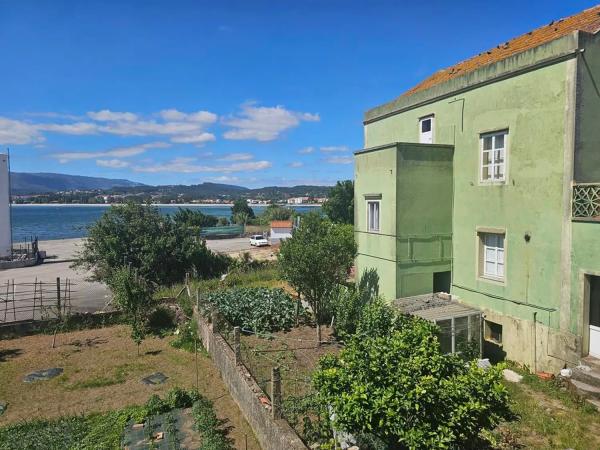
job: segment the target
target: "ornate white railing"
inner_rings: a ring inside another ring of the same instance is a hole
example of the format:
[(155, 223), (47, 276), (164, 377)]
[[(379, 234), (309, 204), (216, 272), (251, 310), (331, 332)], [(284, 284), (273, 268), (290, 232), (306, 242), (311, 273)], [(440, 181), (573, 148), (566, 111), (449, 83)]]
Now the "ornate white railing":
[(583, 184), (578, 184), (573, 186), (572, 218), (576, 219), (595, 219), (600, 220), (600, 183), (587, 183)]

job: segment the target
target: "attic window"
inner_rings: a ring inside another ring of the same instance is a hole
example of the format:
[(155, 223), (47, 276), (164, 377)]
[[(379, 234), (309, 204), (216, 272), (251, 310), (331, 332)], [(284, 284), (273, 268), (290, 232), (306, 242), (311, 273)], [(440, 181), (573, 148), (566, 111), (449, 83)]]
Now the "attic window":
[(434, 118), (433, 114), (419, 119), (419, 143), (429, 144), (433, 144), (433, 136)]

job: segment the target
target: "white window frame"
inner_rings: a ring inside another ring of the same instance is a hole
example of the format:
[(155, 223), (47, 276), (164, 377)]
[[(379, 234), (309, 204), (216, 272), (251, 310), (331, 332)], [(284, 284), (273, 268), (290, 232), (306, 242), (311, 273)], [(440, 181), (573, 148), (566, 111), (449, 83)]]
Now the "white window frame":
[[(379, 233), (381, 230), (381, 200), (366, 200), (366, 209), (367, 231), (370, 233)], [(370, 205), (373, 204), (377, 204), (377, 211), (378, 215), (377, 219), (377, 228), (371, 227), (371, 216)]]
[[(434, 114), (430, 114), (430, 115), (419, 118), (418, 123), (418, 129), (419, 143), (425, 143), (425, 144), (429, 143), (433, 144), (434, 143), (435, 135), (435, 116)], [(430, 131), (431, 135), (431, 142), (424, 142), (423, 138), (424, 134), (422, 131), (422, 123), (427, 120), (431, 120), (431, 127)]]
[(481, 232), (479, 235), (480, 243), (479, 263), (480, 267), (480, 277), (499, 281), (504, 281), (506, 276), (506, 233)]
[[(479, 153), (479, 179), (481, 184), (505, 183), (507, 176), (508, 145), (509, 135), (508, 129), (480, 134)], [(496, 145), (498, 136), (503, 136), (504, 140), (503, 147), (496, 148)], [(487, 138), (491, 138), (491, 148), (486, 150), (484, 147), (484, 143)], [(491, 176), (484, 179), (484, 169), (487, 168), (488, 172)], [(486, 155), (489, 162), (485, 165)]]

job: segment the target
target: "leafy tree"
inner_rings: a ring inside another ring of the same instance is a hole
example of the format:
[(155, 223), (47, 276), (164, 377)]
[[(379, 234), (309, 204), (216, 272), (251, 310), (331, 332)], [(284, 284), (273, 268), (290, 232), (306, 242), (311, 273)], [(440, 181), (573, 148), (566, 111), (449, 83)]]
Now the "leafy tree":
[(225, 272), (229, 263), (228, 257), (212, 253), (204, 243), (186, 229), (177, 225), (169, 216), (162, 216), (157, 207), (130, 203), (109, 208), (100, 219), (89, 228), (89, 234), (77, 256), (75, 267), (91, 270), (94, 279), (108, 282), (116, 268), (126, 264), (137, 270), (138, 274), (151, 282), (159, 284), (171, 284), (182, 280), (187, 271), (202, 279), (217, 276)]
[(500, 421), (510, 417), (507, 391), (502, 382), (502, 365), (484, 371), (473, 362), (466, 364), (459, 357), (442, 353), (437, 336), (438, 330), (435, 325), (425, 320), (409, 316), (401, 316), (396, 327), (390, 334), (377, 337), (356, 336), (337, 356), (331, 355), (324, 357), (314, 375), (314, 382), (320, 401), (331, 406), (334, 413), (334, 428), (356, 434), (375, 435), (389, 449), (414, 449), (481, 448), (480, 431), (493, 429)]
[(343, 181), (338, 181), (335, 186), (331, 189), (328, 200), (323, 205), (323, 210), (330, 220), (337, 223), (352, 224), (354, 223), (354, 184), (352, 180), (345, 180)]
[(336, 286), (346, 280), (357, 251), (351, 226), (335, 224), (321, 218), (316, 212), (304, 215), (300, 225), (294, 232), (292, 237), (282, 242), (278, 258), (283, 277), (305, 298), (311, 307), (318, 323), (323, 323), (330, 318), (331, 312), (327, 307), (327, 302)]
[(248, 204), (246, 200), (241, 198), (235, 200), (231, 208), (232, 218), (239, 214), (247, 214), (247, 220), (256, 218), (253, 210)]
[(126, 315), (131, 328), (131, 337), (137, 345), (138, 355), (139, 357), (139, 348), (141, 343), (146, 336), (148, 315), (151, 309), (152, 295), (153, 290), (151, 285), (148, 281), (138, 274), (136, 270), (126, 266), (121, 266), (115, 270), (110, 280), (109, 285), (113, 295), (113, 301)]
[(173, 220), (176, 225), (186, 227), (197, 227), (202, 228), (209, 227), (213, 227), (217, 225), (219, 219), (215, 216), (203, 214), (201, 211), (197, 211), (186, 208), (178, 208), (178, 210), (173, 216)]
[(230, 222), (228, 218), (224, 217), (219, 217), (218, 219), (217, 226), (226, 226), (230, 225)]

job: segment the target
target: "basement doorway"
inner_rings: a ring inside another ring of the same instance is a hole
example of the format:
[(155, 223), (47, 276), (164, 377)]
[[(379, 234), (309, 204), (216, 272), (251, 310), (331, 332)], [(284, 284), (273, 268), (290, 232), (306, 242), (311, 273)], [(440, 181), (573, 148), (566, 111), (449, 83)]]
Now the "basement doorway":
[(587, 292), (589, 302), (589, 355), (596, 358), (600, 358), (600, 276), (586, 275), (588, 287)]

